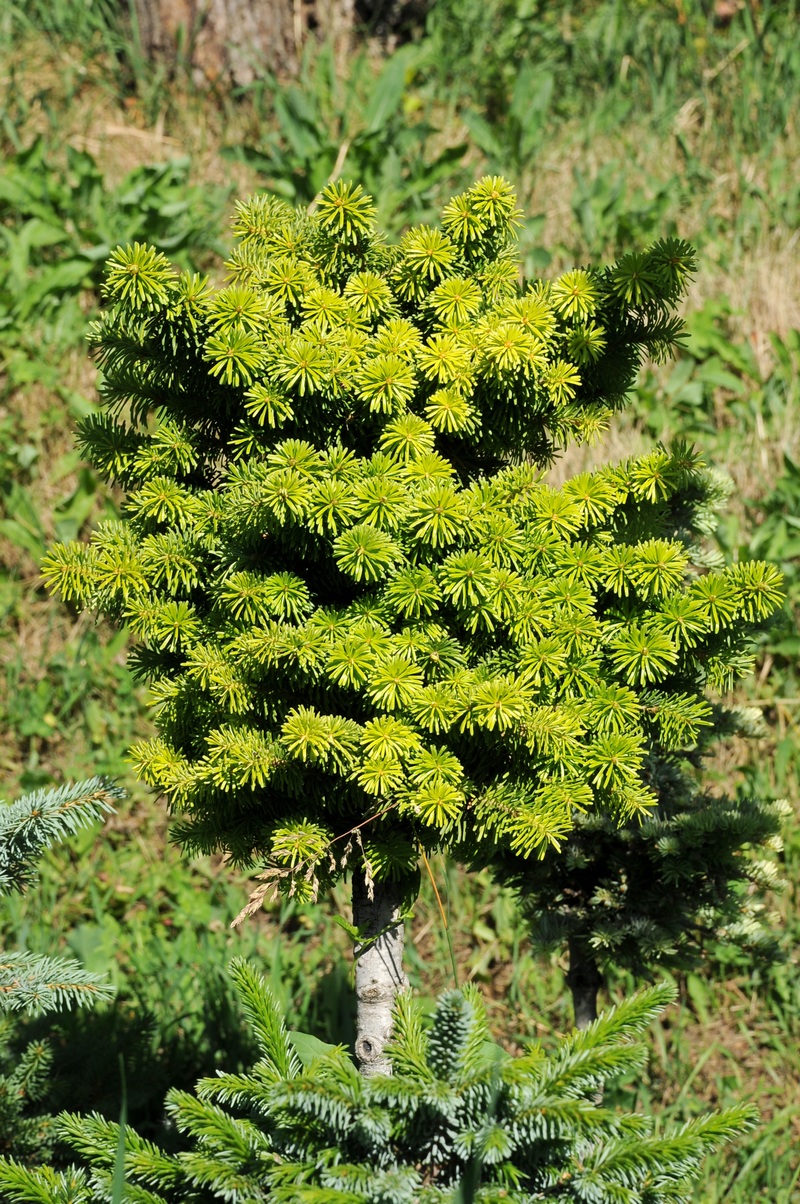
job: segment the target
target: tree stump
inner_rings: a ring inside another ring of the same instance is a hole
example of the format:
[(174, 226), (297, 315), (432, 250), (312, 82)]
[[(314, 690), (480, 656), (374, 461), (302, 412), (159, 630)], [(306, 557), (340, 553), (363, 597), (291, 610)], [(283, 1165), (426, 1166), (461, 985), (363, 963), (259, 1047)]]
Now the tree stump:
[(222, 83), (237, 86), (249, 85), (268, 73), (283, 76), (296, 72), (303, 44), (311, 34), (333, 41), (338, 53), (344, 53), (349, 45), (355, 19), (355, 0), (133, 0), (142, 48), (150, 60), (174, 64), (181, 58), (188, 64), (197, 85)]

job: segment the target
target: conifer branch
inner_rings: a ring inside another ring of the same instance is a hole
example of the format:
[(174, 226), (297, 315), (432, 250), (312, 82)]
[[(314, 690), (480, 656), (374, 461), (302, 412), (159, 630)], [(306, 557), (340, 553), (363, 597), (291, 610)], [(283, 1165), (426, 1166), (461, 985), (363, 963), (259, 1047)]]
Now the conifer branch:
[[(317, 1204), (405, 1204), (451, 1200), (470, 1188), (482, 1200), (512, 1199), (521, 1204), (552, 1198), (567, 1204), (587, 1204), (599, 1200), (647, 1199), (652, 1204), (688, 1199), (704, 1157), (752, 1127), (756, 1113), (748, 1107), (696, 1117), (683, 1126), (656, 1132), (652, 1117), (617, 1112), (596, 1102), (597, 1090), (609, 1078), (641, 1066), (645, 1054), (640, 1035), (674, 995), (665, 984), (637, 994), (547, 1054), (537, 1044), (515, 1059), (490, 1041), (485, 1012), (477, 990), (451, 991), (439, 998), (430, 1028), (423, 1027), (420, 1007), (406, 994), (398, 996), (389, 1054), (392, 1075), (360, 1077), (346, 1051), (286, 1030), (280, 1011), (262, 977), (244, 962), (236, 962), (232, 973), (249, 1025), (259, 1042), (261, 1058), (249, 1072), (200, 1080), (196, 1095), (171, 1090), (166, 1107), (184, 1142), (183, 1152), (169, 1155), (128, 1128), (125, 1161), (126, 1195), (153, 1204), (174, 1204), (193, 1199), (311, 1201)], [(61, 1115), (58, 1134), (85, 1161), (86, 1169), (72, 1172), (73, 1200), (106, 1199), (117, 1146), (118, 1126), (98, 1116)], [(29, 1170), (8, 1159), (0, 1159), (0, 1191), (17, 1204), (64, 1204), (64, 1182), (48, 1167)]]

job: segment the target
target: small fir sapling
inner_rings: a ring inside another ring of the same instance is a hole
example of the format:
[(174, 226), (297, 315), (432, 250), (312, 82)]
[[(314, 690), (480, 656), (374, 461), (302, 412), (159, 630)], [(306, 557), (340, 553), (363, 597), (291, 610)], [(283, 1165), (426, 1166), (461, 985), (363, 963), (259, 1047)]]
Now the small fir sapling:
[(57, 545), (45, 561), (45, 579), (64, 597), (131, 627), (134, 669), (151, 683), (160, 736), (132, 750), (142, 777), (165, 794), (176, 819), (173, 836), (190, 851), (226, 850), (238, 865), (265, 864), (250, 911), (275, 887), (307, 897), (349, 871), (356, 932), (357, 1055), (364, 1070), (385, 1070), (392, 998), (402, 983), (402, 908), (416, 893), (419, 852), (456, 847), (471, 858), (501, 842), (523, 858), (557, 846), (590, 808), (617, 821), (647, 814), (656, 799), (646, 770), (653, 733), (691, 744), (709, 718), (694, 661), (713, 679), (731, 667), (722, 629), (745, 629), (776, 605), (777, 576), (762, 564), (697, 577), (682, 540), (652, 534), (668, 499), (696, 488), (703, 471), (694, 453), (678, 446), (550, 488), (540, 470), (569, 440), (595, 437), (623, 402), (643, 356), (666, 356), (682, 332), (674, 311), (694, 264), (688, 245), (670, 238), (604, 269), (571, 271), (554, 281), (521, 285), (514, 238), (516, 200), (507, 182), (488, 176), (444, 207), (441, 229), (419, 226), (390, 248), (374, 229), (372, 204), (359, 187), (337, 182), (324, 190), (313, 215), (261, 196), (238, 206), (227, 288), (175, 272), (163, 255), (143, 246), (119, 248), (108, 263), (106, 315), (92, 332), (104, 409), (83, 424), (81, 443), (98, 470), (128, 493), (121, 522), (104, 522), (89, 542)]
[[(640, 822), (619, 824), (597, 813), (580, 816), (557, 854), (548, 850), (540, 861), (524, 860), (498, 848), (490, 863), (496, 878), (516, 890), (535, 947), (543, 951), (565, 949), (568, 959), (567, 984), (572, 995), (575, 1023), (581, 1028), (597, 1017), (597, 997), (608, 971), (622, 969), (644, 978), (658, 965), (683, 972), (696, 966), (715, 941), (747, 951), (748, 956), (770, 960), (781, 955), (764, 899), (765, 892), (783, 889), (777, 865), (771, 854), (781, 849), (781, 830), (790, 810), (786, 801), (713, 794), (699, 787), (695, 774), (681, 767), (678, 758), (652, 753), (651, 778), (659, 805)], [(751, 735), (750, 717), (744, 714), (739, 731)]]
[[(490, 865), (496, 877), (515, 889), (538, 949), (566, 949), (576, 1025), (583, 1027), (597, 1017), (597, 993), (612, 966), (642, 976), (659, 964), (684, 971), (696, 964), (709, 942), (720, 939), (762, 956), (776, 956), (777, 944), (765, 916), (764, 892), (782, 886), (773, 854), (781, 848), (781, 830), (788, 804), (742, 793), (734, 798), (702, 788), (702, 759), (726, 738), (767, 734), (760, 711), (715, 702), (707, 706), (700, 724), (687, 726), (688, 707), (710, 686), (716, 695), (729, 690), (735, 678), (750, 671), (757, 628), (778, 600), (776, 571), (771, 569), (768, 604), (741, 608), (736, 581), (765, 577), (762, 565), (739, 564), (726, 571), (721, 556), (706, 542), (716, 529), (719, 510), (731, 485), (719, 472), (697, 470), (685, 488), (667, 496), (650, 514), (646, 535), (684, 547), (688, 572), (696, 583), (688, 605), (675, 599), (651, 601), (641, 578), (596, 594), (596, 613), (618, 613), (622, 595), (626, 623), (640, 623), (665, 610), (683, 621), (676, 661), (652, 690), (641, 693), (636, 704), (626, 691), (616, 691), (617, 708), (629, 707), (628, 731), (638, 725), (644, 739), (645, 759), (641, 770), (657, 805), (647, 814), (625, 822), (597, 809), (579, 814), (560, 848), (546, 848), (538, 859), (520, 857), (506, 839), (491, 851), (482, 846), (472, 864)], [(623, 540), (627, 519), (615, 531), (615, 540)], [(714, 610), (696, 605), (713, 596)], [(637, 524), (636, 543), (646, 533)]]
[[(36, 791), (10, 804), (0, 802), (0, 896), (35, 886), (36, 872), (35, 864), (47, 847), (113, 811), (112, 800), (121, 797), (121, 791), (104, 779), (96, 778), (72, 785)], [(0, 1153), (9, 1154), (21, 1162), (41, 1161), (51, 1155), (54, 1118), (37, 1108), (46, 1101), (52, 1053), (46, 1041), (30, 1042), (19, 1056), (12, 1052), (17, 1029), (11, 1015), (0, 1016)], [(99, 977), (88, 973), (74, 960), (3, 950), (0, 954), (0, 1012), (44, 1013), (76, 1005), (90, 1005), (111, 997), (113, 989)]]
[[(174, 1090), (167, 1095), (167, 1110), (185, 1143), (184, 1151), (172, 1156), (128, 1128), (125, 1133), (123, 1200), (162, 1204), (263, 1201), (276, 1204), (529, 1204), (546, 1199), (561, 1204), (689, 1204), (703, 1157), (751, 1127), (756, 1113), (747, 1107), (697, 1117), (680, 1127), (658, 1131), (652, 1117), (603, 1107), (596, 1099), (606, 1081), (641, 1070), (648, 1056), (640, 1037), (674, 995), (666, 983), (630, 997), (586, 1030), (561, 1039), (549, 1055), (535, 1041), (522, 1056), (511, 1057), (491, 1041), (478, 990), (452, 991), (440, 997), (429, 1029), (424, 1028), (420, 1010), (405, 993), (396, 1000), (394, 1033), (386, 1054), (391, 1075), (362, 1076), (344, 1050), (286, 1030), (282, 1016), (262, 978), (246, 963), (233, 963), (232, 975), (262, 1056), (247, 1074), (219, 1074), (199, 1082), (196, 1095)], [(0, 1158), (0, 1190), (12, 1204), (82, 1204), (109, 1199), (120, 1142), (119, 1126), (97, 1114), (81, 1116), (65, 1113), (57, 1121), (58, 1135), (84, 1163), (58, 1175), (49, 1167), (30, 1169)]]

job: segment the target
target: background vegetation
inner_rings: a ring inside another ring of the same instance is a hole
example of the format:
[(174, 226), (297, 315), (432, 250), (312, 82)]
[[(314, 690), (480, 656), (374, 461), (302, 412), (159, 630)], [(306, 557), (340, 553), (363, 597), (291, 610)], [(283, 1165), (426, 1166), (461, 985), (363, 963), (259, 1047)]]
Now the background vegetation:
[[(168, 1086), (188, 1087), (216, 1065), (241, 1066), (249, 1054), (223, 969), (233, 954), (253, 955), (265, 968), (293, 1023), (331, 1041), (350, 1037), (348, 937), (330, 921), (345, 897), (310, 907), (277, 903), (237, 931), (228, 926), (247, 897), (248, 884), (213, 859), (186, 863), (169, 844), (164, 809), (134, 782), (124, 750), (149, 729), (146, 700), (125, 669), (125, 639), (45, 597), (36, 566), (49, 540), (75, 537), (118, 505), (73, 450), (72, 427), (94, 404), (94, 370), (83, 349), (104, 258), (117, 242), (150, 240), (179, 262), (221, 278), (233, 197), (262, 187), (306, 205), (334, 171), (363, 182), (380, 204), (379, 221), (393, 230), (434, 217), (443, 199), (488, 168), (515, 177), (526, 219), (521, 235), (527, 273), (548, 275), (674, 231), (698, 245), (701, 266), (686, 309), (690, 338), (678, 361), (642, 373), (634, 404), (599, 448), (573, 452), (554, 471), (558, 480), (594, 461), (618, 458), (679, 434), (694, 441), (735, 481), (731, 504), (717, 536), (727, 557), (757, 554), (782, 564), (790, 597), (740, 701), (761, 709), (769, 727), (757, 744), (730, 744), (708, 770), (723, 787), (751, 784), (796, 803), (800, 755), (797, 617), (800, 603), (800, 194), (796, 100), (800, 87), (800, 46), (794, 2), (710, 6), (695, 0), (557, 0), (439, 0), (409, 23), (398, 48), (365, 39), (344, 65), (322, 46), (306, 45), (299, 80), (265, 80), (235, 92), (196, 89), (181, 73), (148, 64), (115, 6), (71, 0), (5, 6), (0, 21), (0, 652), (0, 796), (102, 772), (118, 777), (129, 792), (116, 817), (47, 854), (36, 895), (8, 900), (0, 921), (0, 946), (71, 954), (118, 984), (117, 1001), (102, 1012), (29, 1022), (21, 1041), (52, 1034), (56, 1086), (48, 1108), (119, 1110), (118, 1050), (125, 1051), (130, 1119), (141, 1133), (169, 1142), (161, 1101)], [(790, 887), (771, 902), (786, 954), (779, 965), (755, 965), (714, 946), (701, 969), (680, 980), (680, 1005), (652, 1028), (648, 1081), (619, 1085), (620, 1098), (680, 1119), (711, 1105), (756, 1100), (763, 1127), (709, 1168), (697, 1200), (790, 1203), (800, 1185), (800, 824), (788, 825), (783, 860)], [(531, 955), (511, 897), (441, 861), (430, 866), (446, 907), (460, 978), (480, 983), (497, 1036), (512, 1048), (526, 1036), (563, 1032), (570, 1024), (560, 965)], [(429, 883), (410, 926), (414, 986), (428, 999), (453, 980), (446, 936)]]

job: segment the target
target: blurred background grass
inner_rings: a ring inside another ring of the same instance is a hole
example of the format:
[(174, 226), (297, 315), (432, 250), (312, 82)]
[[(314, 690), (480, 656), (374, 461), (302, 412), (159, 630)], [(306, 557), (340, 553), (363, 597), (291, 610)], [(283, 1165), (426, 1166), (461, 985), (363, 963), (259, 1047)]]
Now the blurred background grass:
[[(347, 938), (329, 917), (346, 906), (344, 894), (309, 908), (275, 903), (241, 930), (229, 929), (249, 885), (213, 859), (187, 863), (169, 845), (164, 807), (135, 783), (124, 756), (129, 744), (149, 729), (146, 696), (125, 669), (126, 638), (46, 598), (36, 568), (49, 539), (78, 537), (119, 504), (73, 451), (72, 426), (95, 405), (94, 371), (84, 351), (84, 331), (98, 303), (103, 260), (117, 242), (152, 241), (181, 265), (220, 276), (233, 197), (261, 188), (306, 205), (334, 170), (366, 184), (390, 233), (435, 216), (448, 195), (488, 169), (514, 179), (526, 218), (520, 237), (526, 275), (552, 275), (675, 231), (698, 245), (701, 265), (686, 310), (690, 339), (677, 362), (643, 371), (631, 406), (599, 448), (570, 451), (557, 476), (679, 436), (693, 440), (736, 484), (717, 539), (728, 557), (758, 555), (782, 564), (789, 597), (740, 699), (764, 710), (771, 735), (749, 745), (732, 742), (709, 768), (712, 779), (796, 800), (799, 757), (800, 443), (800, 140), (797, 127), (800, 68), (797, 4), (685, 0), (436, 0), (427, 8), (407, 7), (387, 34), (356, 37), (347, 56), (307, 37), (296, 75), (228, 87), (197, 85), (186, 66), (149, 61), (125, 9), (104, 0), (35, 0), (4, 6), (0, 21), (0, 669), (0, 795), (100, 772), (118, 777), (130, 794), (110, 823), (46, 855), (41, 891), (11, 901), (0, 919), (0, 944), (50, 952), (66, 946), (92, 970), (111, 973), (120, 988), (116, 1004), (100, 1014), (66, 1016), (56, 1026), (56, 1099), (50, 1104), (118, 1111), (117, 1051), (126, 1053), (131, 1121), (166, 1141), (161, 1103), (167, 1085), (190, 1086), (198, 1075), (249, 1057), (223, 973), (230, 956), (243, 953), (260, 961), (296, 1025), (344, 1041), (352, 1031)], [(687, 1118), (706, 1106), (753, 1099), (763, 1111), (763, 1127), (707, 1170), (699, 1202), (800, 1199), (800, 899), (800, 826), (786, 832), (787, 891), (771, 901), (787, 955), (782, 963), (764, 968), (712, 946), (702, 968), (680, 980), (681, 1002), (653, 1031), (648, 1081), (618, 1085), (619, 1101)], [(481, 983), (499, 1036), (511, 1046), (570, 1026), (561, 965), (531, 953), (511, 899), (486, 878), (439, 861), (431, 866), (446, 905), (461, 978)], [(430, 883), (425, 881), (410, 933), (409, 968), (414, 988), (431, 998), (452, 980), (446, 938)], [(622, 977), (611, 984), (612, 997), (632, 988)], [(53, 1028), (30, 1022), (27, 1037)]]

